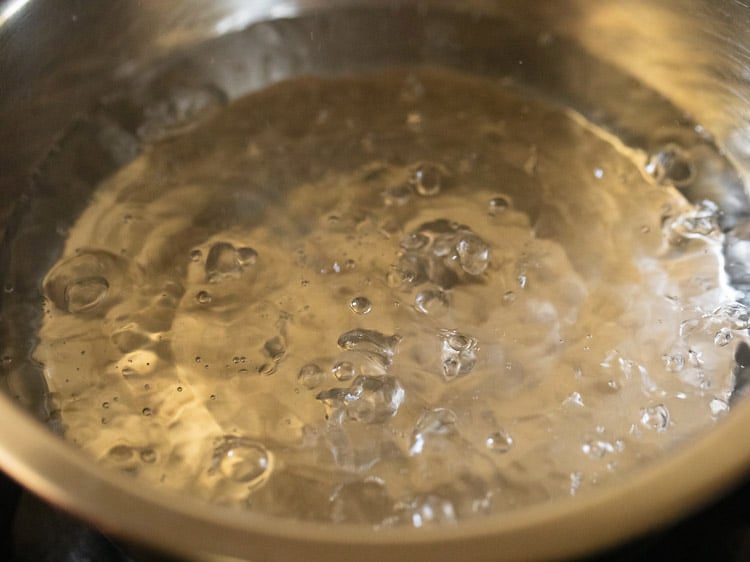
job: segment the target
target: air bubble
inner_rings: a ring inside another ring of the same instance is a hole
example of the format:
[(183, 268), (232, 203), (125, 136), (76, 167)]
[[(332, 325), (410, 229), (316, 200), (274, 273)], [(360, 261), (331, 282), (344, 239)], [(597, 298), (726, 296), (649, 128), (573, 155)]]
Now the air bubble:
[(140, 459), (145, 463), (150, 464), (154, 463), (157, 459), (157, 452), (150, 448), (146, 448), (148, 449), (143, 449), (140, 453)]
[(153, 413), (151, 408), (149, 407), (144, 407), (142, 410), (142, 415), (145, 416), (151, 416)]
[(388, 279), (388, 283), (393, 287), (398, 287), (404, 284), (418, 285), (427, 279), (427, 261), (421, 256), (410, 252), (401, 256), (395, 269), (392, 271), (393, 277)]
[(678, 146), (670, 143), (657, 153), (653, 155), (646, 166), (646, 171), (655, 178), (657, 182), (663, 185), (673, 184), (678, 187), (683, 187), (690, 184), (694, 177), (694, 166), (688, 155)]
[(251, 489), (257, 488), (267, 480), (273, 470), (273, 456), (262, 444), (243, 437), (231, 436), (224, 436), (214, 449), (211, 465), (210, 473), (219, 474), (228, 479), (241, 484)]
[(65, 289), (64, 296), (68, 311), (74, 313), (84, 312), (98, 305), (106, 296), (110, 285), (104, 277), (90, 277), (84, 279), (78, 280), (68, 285)]
[(403, 237), (400, 243), (401, 247), (407, 250), (418, 250), (425, 247), (429, 242), (429, 238), (423, 234), (419, 232), (413, 232), (408, 234)]
[(570, 484), (569, 488), (569, 492), (571, 496), (575, 496), (583, 483), (584, 478), (584, 474), (579, 471), (575, 471), (569, 474), (569, 478)]
[(210, 294), (206, 291), (199, 291), (196, 295), (196, 300), (199, 304), (204, 305), (210, 304), (212, 302), (212, 298)]
[(695, 367), (700, 367), (704, 364), (703, 353), (699, 351), (691, 350), (688, 353), (688, 362), (690, 366)]
[(563, 405), (569, 406), (584, 407), (585, 405), (582, 397), (580, 393), (576, 391), (574, 391), (563, 401)]
[(193, 262), (198, 262), (202, 259), (203, 255), (203, 252), (199, 249), (195, 249), (190, 252), (190, 260)]
[(145, 122), (138, 128), (138, 135), (146, 142), (156, 142), (180, 134), (211, 115), (228, 102), (226, 94), (213, 85), (198, 86), (178, 88), (171, 92), (169, 96), (150, 105), (144, 111)]
[(513, 439), (510, 434), (503, 430), (498, 430), (486, 438), (485, 444), (488, 449), (495, 453), (504, 454), (510, 451), (513, 445)]
[(277, 363), (286, 355), (286, 342), (284, 338), (280, 336), (276, 336), (271, 338), (264, 343), (264, 351), (271, 360)]
[(676, 353), (672, 354), (666, 354), (662, 356), (662, 360), (664, 364), (667, 371), (673, 372), (677, 372), (682, 371), (685, 366), (685, 356), (680, 353)]
[(248, 247), (242, 247), (237, 249), (237, 257), (240, 265), (244, 267), (250, 265), (254, 265), (257, 261), (258, 254), (256, 250), (252, 248)]
[(313, 389), (319, 386), (325, 379), (325, 373), (317, 364), (311, 363), (303, 366), (300, 370), (297, 377), (299, 382), (307, 389)]
[(409, 455), (417, 455), (422, 453), (426, 444), (429, 444), (433, 439), (443, 437), (457, 433), (456, 425), (457, 419), (456, 415), (452, 410), (445, 408), (435, 408), (422, 413), (416, 422), (409, 451)]
[(413, 194), (413, 189), (411, 185), (406, 183), (394, 185), (386, 189), (383, 194), (385, 205), (398, 207), (403, 206), (409, 202)]
[(356, 370), (354, 366), (351, 362), (345, 361), (341, 361), (343, 362), (338, 362), (333, 366), (332, 371), (333, 374), (336, 379), (343, 382), (344, 381), (351, 380), (356, 374)]
[(724, 400), (717, 398), (715, 398), (710, 401), (709, 406), (711, 413), (712, 417), (719, 417), (724, 415), (729, 412), (730, 408), (729, 404)]
[(670, 422), (670, 413), (666, 406), (662, 404), (656, 405), (641, 409), (640, 423), (645, 427), (660, 432), (666, 431)]
[(371, 311), (372, 307), (371, 303), (369, 299), (363, 296), (358, 296), (351, 300), (349, 304), (351, 310), (357, 314), (367, 314)]
[(401, 336), (397, 335), (388, 336), (375, 330), (355, 329), (344, 333), (339, 337), (337, 343), (342, 349), (364, 353), (377, 357), (384, 366), (389, 366), (396, 351), (398, 345), (401, 340)]
[(455, 379), (456, 377), (463, 376), (471, 372), (476, 362), (476, 352), (478, 348), (478, 343), (476, 339), (453, 330), (445, 330), (440, 332), (440, 336), (442, 340), (441, 360), (442, 364), (442, 370), (444, 378), (449, 381)]
[(679, 245), (690, 239), (703, 238), (711, 238), (716, 237), (720, 234), (718, 222), (719, 210), (715, 203), (705, 200), (674, 218), (672, 221), (667, 223), (666, 229), (669, 242), (674, 245)]
[(108, 457), (113, 461), (119, 463), (124, 463), (130, 460), (135, 454), (133, 448), (129, 446), (125, 445), (116, 445), (109, 449), (108, 453)]
[(367, 424), (383, 423), (388, 419), (395, 416), (404, 398), (404, 390), (395, 377), (389, 375), (381, 376), (359, 375), (349, 388), (335, 388), (320, 393), (316, 398), (323, 402), (330, 412), (343, 411), (349, 419)]
[(715, 333), (714, 338), (714, 344), (719, 347), (724, 347), (728, 345), (733, 339), (733, 335), (732, 331), (728, 328), (722, 327)]
[(412, 182), (416, 191), (419, 195), (427, 197), (436, 195), (440, 193), (443, 180), (443, 173), (437, 165), (430, 163), (422, 163), (415, 170), (412, 177)]
[(428, 495), (411, 501), (407, 505), (404, 501), (401, 508), (406, 512), (406, 516), (414, 528), (420, 528), (438, 525), (454, 524), (458, 521), (454, 505), (451, 501), (434, 495)]
[(393, 268), (387, 273), (386, 278), (386, 282), (389, 287), (394, 288), (399, 288), (406, 282), (406, 278), (403, 272), (396, 268)]
[(415, 298), (415, 309), (423, 314), (430, 315), (435, 315), (445, 311), (449, 305), (448, 293), (439, 288), (434, 289), (427, 289), (419, 292)]
[(371, 476), (361, 481), (348, 482), (340, 485), (331, 497), (331, 518), (334, 523), (365, 523), (376, 525), (384, 521), (390, 515), (393, 505), (393, 501), (389, 496), (384, 482), (379, 478)]
[(124, 279), (127, 266), (123, 259), (107, 252), (91, 250), (83, 252), (60, 263), (48, 274), (43, 283), (46, 296), (53, 302), (58, 309), (75, 314), (97, 312), (101, 313), (107, 304), (111, 304), (112, 300), (111, 296), (118, 293)]
[(488, 213), (493, 217), (498, 215), (506, 211), (512, 205), (508, 197), (502, 196), (498, 196), (493, 198), (489, 201), (488, 208)]
[(460, 265), (465, 272), (471, 275), (480, 275), (487, 269), (489, 262), (489, 248), (483, 240), (474, 234), (467, 233), (462, 235), (457, 244), (456, 249), (458, 253)]
[(712, 314), (713, 318), (720, 322), (730, 324), (732, 329), (739, 330), (745, 330), (750, 328), (750, 311), (744, 304), (737, 302), (732, 302), (721, 306), (715, 309)]
[(609, 453), (613, 453), (615, 450), (614, 446), (609, 442), (601, 440), (591, 440), (584, 443), (581, 448), (582, 452), (592, 459), (597, 460), (602, 458)]
[(246, 268), (255, 264), (257, 260), (257, 252), (252, 248), (246, 247), (236, 248), (231, 244), (227, 242), (218, 242), (213, 245), (210, 250), (206, 259), (205, 270), (206, 281), (210, 283), (216, 283), (230, 279), (238, 279)]
[(455, 236), (453, 232), (445, 233), (436, 235), (431, 247), (432, 253), (436, 258), (448, 258), (455, 255)]

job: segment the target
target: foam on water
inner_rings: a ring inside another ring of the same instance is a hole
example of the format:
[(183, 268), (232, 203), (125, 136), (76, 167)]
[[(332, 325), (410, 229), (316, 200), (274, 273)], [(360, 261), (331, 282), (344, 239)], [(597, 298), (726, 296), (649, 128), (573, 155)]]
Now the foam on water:
[[(148, 108), (138, 133), (145, 144), (139, 157), (103, 183), (69, 233), (65, 250), (42, 284), (49, 303), (33, 358), (41, 363), (65, 437), (100, 462), (133, 474), (142, 482), (181, 491), (211, 501), (286, 517), (387, 526), (433, 526), (576, 494), (624, 475), (708, 426), (728, 410), (734, 385), (735, 350), (746, 341), (750, 315), (729, 284), (724, 268), (722, 213), (710, 199), (690, 204), (678, 190), (697, 177), (693, 155), (672, 142), (650, 156), (627, 150), (576, 114), (518, 93), (507, 85), (440, 69), (415, 69), (332, 79), (300, 77), (230, 103), (215, 88), (184, 89)], [(742, 245), (748, 239), (737, 229), (732, 235)], [(706, 148), (703, 158), (720, 157)]]

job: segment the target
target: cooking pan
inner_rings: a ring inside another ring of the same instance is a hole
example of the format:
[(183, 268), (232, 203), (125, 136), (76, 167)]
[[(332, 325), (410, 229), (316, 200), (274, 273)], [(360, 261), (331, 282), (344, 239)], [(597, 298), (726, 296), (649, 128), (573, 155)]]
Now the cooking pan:
[[(120, 540), (190, 560), (407, 560), (412, 561), (557, 559), (584, 554), (626, 540), (686, 515), (745, 478), (750, 461), (750, 406), (742, 397), (743, 365), (738, 363), (738, 385), (729, 414), (710, 428), (622, 478), (582, 495), (477, 518), (447, 527), (374, 529), (281, 519), (222, 507), (142, 484), (128, 476), (98, 466), (54, 433), (59, 422), (49, 408), (44, 380), (35, 369), (15, 369), (19, 356), (33, 352), (33, 315), (21, 305), (21, 296), (39, 290), (39, 281), (60, 254), (65, 234), (60, 221), (74, 220), (97, 184), (133, 157), (128, 151), (91, 153), (85, 158), (67, 148), (99, 137), (102, 122), (90, 117), (130, 85), (148, 83), (152, 76), (193, 75), (220, 86), (231, 100), (280, 80), (303, 74), (348, 74), (376, 67), (426, 63), (450, 66), (496, 78), (511, 76), (543, 92), (555, 90), (580, 112), (636, 149), (651, 150), (645, 129), (654, 125), (640, 119), (637, 102), (613, 110), (595, 95), (603, 76), (619, 76), (624, 90), (637, 83), (640, 99), (656, 100), (664, 109), (659, 126), (667, 130), (686, 119), (701, 124), (737, 171), (737, 182), (712, 196), (725, 210), (725, 228), (732, 228), (745, 217), (745, 185), (750, 169), (750, 10), (743, 2), (700, 0), (562, 0), (558, 2), (472, 0), (461, 3), (433, 0), (268, 0), (73, 2), (42, 0), (6, 0), (0, 4), (0, 224), (3, 234), (0, 263), (5, 289), (2, 304), (4, 360), (0, 377), (0, 467), (28, 489)], [(738, 257), (734, 277), (742, 285), (742, 256)], [(126, 109), (117, 118), (129, 122)], [(540, 50), (553, 40), (554, 50)]]

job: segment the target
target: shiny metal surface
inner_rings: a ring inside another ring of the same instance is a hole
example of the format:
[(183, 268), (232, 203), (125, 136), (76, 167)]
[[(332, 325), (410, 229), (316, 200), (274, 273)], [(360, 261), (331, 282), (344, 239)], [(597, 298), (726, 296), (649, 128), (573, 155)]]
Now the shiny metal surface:
[[(188, 0), (59, 3), (49, 0), (0, 2), (0, 221), (4, 222), (27, 188), (29, 174), (74, 118), (101, 98), (178, 52), (262, 20), (343, 7), (378, 5), (392, 11), (395, 22), (404, 6), (416, 14), (439, 10), (459, 10), (480, 22), (487, 17), (501, 17), (520, 29), (529, 27), (569, 40), (601, 61), (618, 66), (635, 79), (645, 83), (711, 131), (746, 181), (750, 178), (750, 8), (739, 1), (662, 0), (532, 2), (475, 0), (458, 5), (449, 1), (301, 0), (227, 0), (212, 2)], [(196, 560), (405, 560), (481, 560), (559, 558), (589, 551), (629, 537), (687, 513), (745, 475), (750, 462), (746, 428), (750, 422), (750, 404), (741, 403), (717, 427), (664, 462), (646, 468), (632, 478), (571, 501), (543, 505), (436, 530), (397, 529), (374, 533), (368, 528), (340, 528), (266, 518), (194, 502), (190, 498), (140, 488), (129, 478), (97, 469), (4, 394), (0, 392), (0, 466), (21, 483), (52, 502), (96, 524), (107, 533)], [(475, 36), (475, 48), (492, 44), (496, 37)], [(415, 45), (411, 58), (435, 52)], [(368, 52), (389, 54), (363, 42), (363, 58)], [(335, 44), (325, 52), (336, 54)]]

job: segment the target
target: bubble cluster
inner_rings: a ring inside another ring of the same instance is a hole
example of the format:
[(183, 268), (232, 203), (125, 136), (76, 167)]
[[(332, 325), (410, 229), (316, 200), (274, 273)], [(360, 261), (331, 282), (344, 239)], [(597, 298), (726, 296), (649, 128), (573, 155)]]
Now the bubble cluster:
[(693, 207), (687, 209), (675, 217), (666, 219), (665, 227), (667, 238), (674, 245), (681, 245), (692, 239), (717, 239), (720, 235), (719, 222), (719, 210), (715, 203), (706, 200)]
[(359, 375), (352, 383), (350, 387), (329, 389), (317, 395), (317, 399), (321, 401), (329, 411), (329, 417), (338, 419), (343, 414), (349, 419), (367, 424), (382, 423), (396, 414), (403, 401), (405, 391), (396, 378), (392, 376), (377, 376)]
[(402, 252), (394, 268), (398, 275), (400, 282), (395, 284), (419, 285), (428, 281), (442, 289), (448, 289), (457, 284), (462, 276), (467, 275), (472, 277), (480, 275), (487, 269), (490, 259), (490, 250), (488, 245), (467, 227), (444, 219), (424, 224), (418, 229), (405, 235), (401, 242)]
[[(151, 143), (136, 161), (102, 184), (73, 226), (57, 229), (66, 239), (61, 257), (43, 281), (43, 314), (27, 324), (40, 326), (31, 355), (8, 338), (1, 367), (7, 389), (22, 402), (42, 387), (50, 390), (53, 424), (87, 454), (137, 478), (206, 500), (271, 516), (385, 527), (442, 525), (584, 493), (619, 478), (699, 432), (728, 412), (747, 373), (750, 314), (741, 295), (727, 284), (722, 252), (727, 227), (736, 240), (726, 271), (735, 280), (746, 274), (747, 225), (727, 226), (727, 214), (708, 199), (693, 204), (685, 198), (701, 184), (723, 183), (712, 171), (729, 169), (711, 143), (667, 145), (651, 156), (645, 177), (641, 158), (554, 105), (520, 97), (499, 84), (435, 69), (416, 69), (411, 79), (394, 70), (360, 77), (290, 80), (226, 106), (222, 93), (203, 87), (139, 92), (146, 105), (140, 141)], [(11, 305), (28, 292), (21, 277), (6, 280), (4, 297)]]

